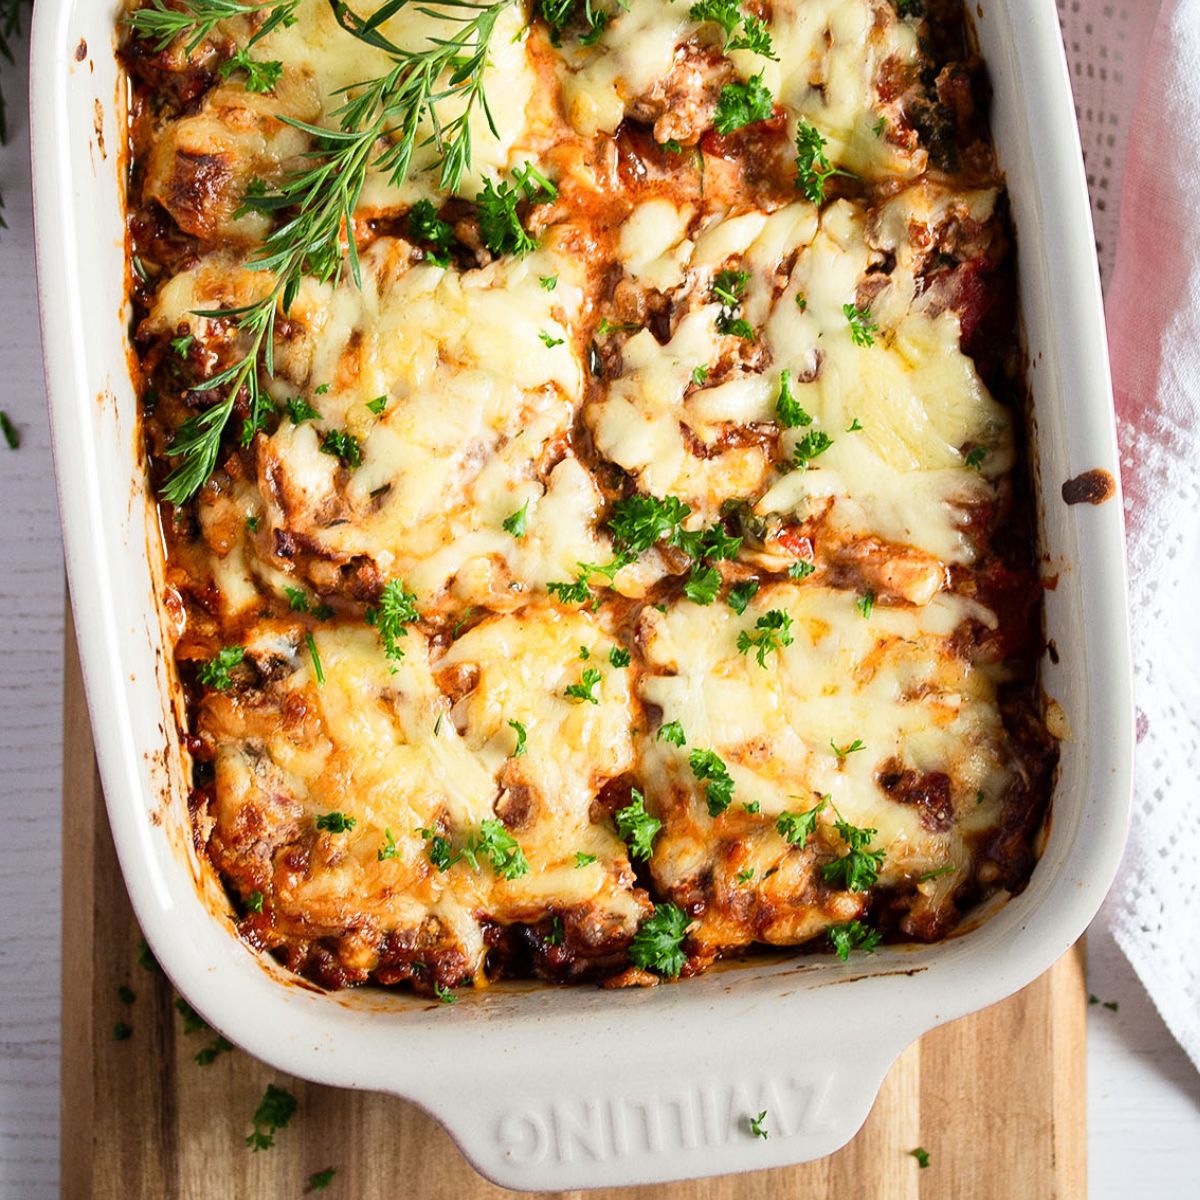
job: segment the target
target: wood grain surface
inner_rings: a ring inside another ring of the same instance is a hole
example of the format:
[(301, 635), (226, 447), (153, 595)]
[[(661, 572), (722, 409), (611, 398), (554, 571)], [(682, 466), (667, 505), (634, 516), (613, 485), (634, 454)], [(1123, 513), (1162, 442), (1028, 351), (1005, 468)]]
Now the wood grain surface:
[[(69, 844), (64, 913), (62, 1192), (66, 1200), (283, 1200), (308, 1194), (310, 1176), (333, 1167), (335, 1175), (320, 1195), (356, 1200), (495, 1200), (511, 1194), (475, 1174), (440, 1127), (411, 1105), (391, 1097), (331, 1089), (284, 1077), (238, 1050), (222, 1053), (208, 1066), (197, 1065), (195, 1055), (215, 1039), (209, 1029), (186, 1031), (166, 977), (138, 964), (140, 935), (124, 890), (102, 804), (73, 644), (68, 630), (65, 700), (64, 827)], [(1078, 946), (1045, 975), (1009, 1000), (928, 1034), (901, 1056), (888, 1076), (869, 1120), (852, 1143), (827, 1159), (793, 1168), (671, 1185), (568, 1194), (602, 1200), (1015, 1200), (1083, 1200), (1086, 1194), (1085, 990), (1082, 948)], [(267, 1152), (252, 1152), (245, 1143), (252, 1116), (268, 1082), (289, 1088), (298, 1102), (297, 1113)], [(929, 1151), (930, 1165), (923, 1170), (909, 1152), (920, 1145)]]

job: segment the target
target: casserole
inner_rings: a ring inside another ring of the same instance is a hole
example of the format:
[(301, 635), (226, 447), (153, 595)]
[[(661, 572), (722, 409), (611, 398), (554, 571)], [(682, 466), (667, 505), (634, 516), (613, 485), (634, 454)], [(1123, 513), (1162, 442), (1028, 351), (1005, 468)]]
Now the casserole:
[[(157, 622), (159, 551), (149, 535), (124, 343), (120, 190), (110, 146), (122, 130), (116, 66), (96, 48), (111, 45), (111, 11), (45, 9), (35, 30), (35, 166), (47, 360), (67, 554), (100, 762), (119, 852), (139, 917), (166, 970), (198, 1009), (228, 1036), (284, 1069), (325, 1082), (391, 1090), (416, 1100), (445, 1122), (478, 1167), (508, 1186), (549, 1188), (626, 1183), (776, 1165), (828, 1153), (858, 1128), (891, 1058), (922, 1029), (1002, 997), (1042, 970), (1083, 930), (1116, 869), (1127, 812), (1130, 734), (1119, 503), (1071, 508), (1057, 499), (1061, 483), (1089, 469), (1116, 473), (1096, 275), (1069, 95), (1053, 17), (1027, 14), (1019, 36), (1006, 8), (983, 15), (978, 34), (996, 86), (994, 130), (1021, 234), (1019, 263), (1042, 459), (1039, 465), (1048, 574), (1058, 576), (1046, 613), (1059, 661), (1046, 664), (1044, 686), (1065, 710), (1077, 740), (1066, 743), (1049, 844), (1028, 888), (968, 937), (921, 949), (889, 948), (862, 964), (757, 963), (688, 984), (620, 998), (592, 993), (531, 997), (514, 985), (441, 1012), (408, 997), (314, 995), (232, 941), (227, 910), (190, 852), (184, 782), (174, 741), (177, 716)], [(772, 1114), (773, 1140), (762, 1144), (746, 1134), (744, 1115), (764, 1108)], [(680, 1064), (675, 1039), (706, 1036), (706, 1062)], [(474, 1085), (468, 1096), (451, 1090), (449, 1065), (471, 1061)], [(803, 1030), (829, 1026), (846, 1034), (814, 1046)], [(880, 1028), (874, 1012), (902, 1013), (894, 1028)], [(528, 1081), (518, 1100), (510, 1100), (512, 1077)], [(547, 1039), (560, 1051), (544, 1066)], [(1037, 113), (1018, 98), (1039, 95)]]

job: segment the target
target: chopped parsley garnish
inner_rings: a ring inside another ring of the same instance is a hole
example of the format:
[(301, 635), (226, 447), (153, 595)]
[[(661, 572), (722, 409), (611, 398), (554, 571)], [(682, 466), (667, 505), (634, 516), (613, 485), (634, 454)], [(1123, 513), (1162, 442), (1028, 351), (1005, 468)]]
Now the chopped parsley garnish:
[(311, 1192), (314, 1191), (321, 1191), (327, 1188), (336, 1173), (336, 1168), (331, 1167), (324, 1170), (313, 1173), (308, 1179), (307, 1190)]
[(297, 1108), (297, 1102), (290, 1092), (273, 1084), (269, 1084), (253, 1118), (254, 1131), (246, 1137), (246, 1144), (256, 1151), (270, 1149), (274, 1143), (274, 1134), (289, 1123)]
[(617, 669), (627, 668), (630, 664), (631, 658), (629, 651), (623, 648), (614, 646), (610, 648), (608, 657), (611, 666)]
[(563, 603), (571, 603), (584, 604), (593, 599), (593, 594), (586, 581), (586, 576), (580, 575), (575, 581), (570, 583), (559, 581), (549, 582), (546, 586), (548, 594), (555, 596)]
[(755, 1116), (750, 1117), (750, 1123), (751, 1131), (754, 1136), (765, 1140), (769, 1137), (769, 1133), (765, 1127), (765, 1122), (767, 1115), (767, 1110), (763, 1110)]
[(319, 395), (327, 394), (330, 390), (331, 384), (327, 382), (318, 386), (314, 390), (314, 394)]
[(417, 202), (409, 211), (407, 224), (410, 236), (418, 241), (430, 243), (432, 247), (424, 250), (427, 259), (443, 268), (448, 267), (450, 262), (450, 249), (453, 236), (452, 226), (438, 218), (436, 209), (430, 200), (426, 199)]
[(869, 619), (872, 613), (875, 601), (875, 593), (869, 590), (856, 600), (855, 605), (858, 610), (864, 619)]
[(529, 864), (520, 846), (498, 819), (490, 818), (481, 822), (478, 836), (474, 841), (472, 849), (486, 858), (490, 864), (495, 875), (513, 881), (529, 872)]
[(908, 1153), (917, 1160), (919, 1168), (924, 1169), (930, 1165), (930, 1156), (927, 1150), (922, 1147), (917, 1147)]
[(691, 374), (691, 380), (693, 384), (702, 385), (707, 381), (710, 371), (709, 365), (701, 365), (694, 368)]
[(672, 903), (660, 903), (654, 905), (654, 913), (642, 923), (629, 948), (630, 959), (637, 967), (671, 977), (677, 977), (685, 964), (687, 957), (681, 946), (690, 922), (685, 912)]
[[(760, 802), (757, 800), (750, 802), (743, 802), (741, 806), (744, 812), (751, 815), (757, 815), (760, 811)], [(769, 874), (774, 872), (767, 872)]]
[(826, 140), (812, 124), (802, 117), (797, 125), (796, 142), (796, 185), (807, 200), (818, 206), (824, 203), (826, 181), (834, 175), (851, 176), (852, 173), (833, 167), (825, 152)]
[(796, 560), (788, 569), (788, 577), (794, 579), (802, 579), (812, 574), (815, 570), (815, 566), (810, 562), (802, 560)]
[(873, 953), (881, 938), (880, 932), (870, 928), (857, 919), (852, 920), (827, 927), (826, 934), (837, 956), (843, 961), (847, 961), (852, 950), (860, 950), (866, 953)]
[(258, 516), (252, 515), (245, 518), (245, 527), (252, 533), (257, 533), (259, 528), (259, 520)]
[(579, 683), (568, 685), (564, 690), (564, 696), (578, 702), (586, 702), (596, 705), (600, 704), (597, 690), (602, 680), (602, 674), (597, 668), (586, 668), (583, 672)]
[(564, 344), (565, 339), (561, 338), (557, 338), (542, 329), (539, 333), (539, 338), (547, 348), (553, 348), (558, 346)]
[(597, 336), (605, 336), (612, 333), (619, 332), (628, 332), (640, 329), (638, 323), (624, 322), (613, 323), (606, 316), (600, 322), (595, 331)]
[[(755, 17), (748, 17), (743, 14), (737, 0), (698, 0), (690, 8), (689, 15), (692, 20), (699, 22), (711, 22), (720, 26), (725, 34), (724, 52), (728, 54), (737, 49), (747, 49), (769, 59), (776, 60), (768, 30), (762, 21)], [(741, 32), (737, 32), (740, 24)]]
[(119, 1021), (114, 1024), (113, 1031), (113, 1041), (124, 1041), (129, 1039), (133, 1033), (133, 1028), (127, 1023), (123, 1021)]
[(208, 1024), (183, 997), (175, 997), (174, 1006), (181, 1016), (183, 1025), (183, 1031), (185, 1035), (208, 1029)]
[(287, 414), (294, 425), (299, 425), (305, 421), (320, 418), (320, 414), (303, 396), (295, 396), (288, 399), (285, 403)]
[(673, 496), (660, 498), (639, 493), (613, 503), (607, 524), (618, 554), (636, 557), (663, 538), (674, 544), (683, 522), (691, 511), (687, 504)]
[(404, 658), (404, 652), (399, 640), (407, 635), (406, 626), (419, 620), (419, 614), (415, 606), (416, 595), (407, 591), (403, 582), (397, 578), (388, 582), (381, 591), (378, 606), (366, 608), (365, 616), (366, 622), (376, 628), (388, 659), (397, 662)]
[(159, 973), (161, 969), (148, 945), (147, 941), (143, 937), (139, 943), (139, 949), (137, 959), (139, 966), (144, 970), (151, 973)]
[(340, 833), (352, 831), (356, 824), (356, 818), (345, 814), (339, 811), (334, 811), (318, 816), (316, 820), (316, 829), (333, 833)]
[(501, 182), (498, 186), (489, 178), (485, 178), (483, 189), (476, 197), (480, 234), (487, 248), (496, 256), (514, 254), (523, 257), (536, 248), (536, 240), (529, 235), (522, 224), (516, 209), (521, 194), (506, 182)]
[(631, 858), (647, 860), (651, 857), (653, 840), (662, 827), (661, 822), (645, 811), (643, 794), (636, 789), (631, 790), (631, 803), (614, 814), (618, 835), (627, 843)]
[(793, 457), (793, 464), (800, 469), (806, 468), (812, 459), (822, 454), (833, 444), (833, 440), (825, 432), (818, 430), (811, 430), (794, 446)]
[(363, 461), (361, 447), (358, 438), (344, 430), (332, 429), (327, 431), (319, 447), (322, 452), (337, 458), (349, 469), (355, 469), (361, 466)]
[(686, 743), (685, 733), (680, 720), (674, 720), (660, 726), (656, 735), (656, 740), (663, 741), (682, 748)]
[(383, 843), (377, 852), (377, 861), (385, 861), (400, 858), (400, 849), (390, 828), (385, 828)]
[(457, 862), (465, 856), (464, 852), (453, 853), (450, 840), (433, 829), (422, 828), (418, 831), (427, 844), (426, 851), (431, 864), (441, 872), (447, 871)]
[(684, 588), (685, 593), (690, 600), (701, 605), (711, 604), (720, 590), (721, 577), (718, 571), (710, 565), (695, 564)]
[(751, 599), (755, 596), (759, 589), (758, 581), (752, 579), (735, 584), (730, 590), (727, 597), (727, 603), (737, 614), (742, 615)]
[(312, 664), (314, 677), (318, 686), (323, 686), (325, 681), (325, 677), (322, 665), (314, 639), (311, 633), (306, 633), (305, 638), (306, 644), (309, 651)]
[(952, 864), (947, 864), (942, 867), (925, 872), (918, 876), (918, 882), (924, 882), (944, 876), (954, 874), (957, 868)]
[(389, 397), (385, 394), (377, 397), (371, 401), (367, 402), (366, 407), (375, 415), (382, 415), (389, 403)]
[(885, 118), (881, 115), (872, 127), (872, 132), (877, 138), (881, 137), (885, 127)]
[(754, 339), (753, 327), (740, 314), (746, 285), (749, 277), (747, 272), (726, 269), (717, 273), (713, 281), (711, 291), (712, 298), (720, 303), (721, 311), (715, 323), (718, 332), (725, 335), (736, 336), (746, 339)]
[(503, 529), (517, 539), (524, 536), (527, 530), (529, 501), (527, 500), (523, 506), (504, 519), (502, 523)]
[(221, 691), (227, 691), (233, 686), (233, 680), (230, 673), (232, 669), (242, 663), (245, 656), (244, 648), (238, 644), (221, 649), (217, 655), (202, 664), (198, 670), (198, 679), (202, 685)]
[(513, 759), (521, 757), (525, 755), (527, 751), (527, 730), (523, 723), (516, 720), (510, 719), (507, 723), (514, 731), (516, 735), (516, 740), (514, 748), (510, 755)]
[(663, 153), (677, 155), (682, 153), (683, 148), (677, 139), (672, 138), (658, 145), (658, 149)]
[(558, 275), (546, 275), (544, 276), (539, 276), (539, 285), (546, 291), (551, 292), (556, 289), (558, 282)]
[(174, 353), (181, 358), (186, 358), (190, 348), (195, 340), (194, 335), (186, 334), (170, 340), (170, 346)]
[(803, 847), (815, 828), (818, 814), (825, 809), (826, 802), (823, 798), (811, 809), (801, 813), (783, 812), (777, 817), (776, 824), (777, 830), (787, 843)]
[(751, 867), (738, 872), (735, 876), (737, 884), (744, 884), (750, 881), (753, 877), (755, 873), (755, 869)]
[(551, 916), (550, 927), (546, 939), (547, 943), (552, 946), (558, 946), (562, 945), (564, 936), (564, 930), (561, 918), (556, 914)]
[(269, 92), (275, 87), (282, 75), (283, 63), (277, 60), (267, 61), (254, 59), (250, 55), (247, 47), (241, 47), (234, 55), (219, 66), (218, 72), (222, 79), (226, 79), (237, 70), (245, 71), (244, 85), (247, 91), (262, 94)]
[(223, 1036), (218, 1034), (211, 1043), (200, 1050), (194, 1057), (196, 1064), (203, 1067), (211, 1065), (221, 1054), (232, 1050), (234, 1046)]
[(798, 293), (795, 297), (795, 302), (798, 309), (803, 312), (807, 310), (807, 301), (806, 297)]
[(863, 750), (866, 747), (861, 739), (855, 738), (852, 742), (841, 748), (830, 738), (830, 745), (835, 754), (839, 759), (843, 759), (853, 753)]
[(307, 593), (302, 589), (285, 586), (284, 591), (288, 599), (290, 611), (301, 613), (309, 613), (310, 603)]
[(255, 890), (250, 893), (245, 902), (248, 911), (256, 913), (261, 913), (263, 909), (264, 895), (260, 890)]
[(875, 334), (879, 333), (879, 328), (873, 319), (869, 306), (865, 308), (859, 308), (851, 303), (843, 304), (842, 311), (850, 326), (852, 340), (855, 345), (866, 348), (874, 345)]
[(849, 849), (843, 857), (822, 866), (821, 873), (826, 882), (837, 883), (849, 891), (865, 892), (875, 885), (878, 879), (878, 872), (885, 856), (885, 851), (866, 849), (877, 832), (874, 828), (858, 828), (845, 821), (836, 811), (835, 829)]
[(1101, 1002), (1098, 996), (1094, 994), (1089, 994), (1088, 999), (1089, 1006), (1100, 1005), (1106, 1009), (1115, 1013), (1119, 1011), (1119, 1002), (1113, 1001)]
[(691, 751), (689, 757), (689, 765), (697, 781), (705, 783), (705, 797), (709, 815), (714, 818), (720, 816), (730, 805), (733, 795), (734, 783), (723, 760), (713, 750), (696, 748)]
[(987, 454), (987, 447), (981, 445), (973, 448), (964, 458), (964, 464), (967, 468), (979, 471)]
[(575, 854), (575, 868), (579, 869), (597, 862), (597, 856), (593, 854), (577, 851)]
[(578, 656), (580, 660), (586, 660), (590, 659), (590, 649), (585, 645), (581, 645), (579, 649), (579, 654)]
[(863, 427), (857, 417), (855, 417), (845, 431), (847, 433), (862, 431)]
[(767, 654), (774, 652), (778, 653), (782, 648), (792, 644), (793, 640), (790, 632), (793, 622), (791, 616), (781, 609), (772, 609), (758, 618), (753, 632), (742, 630), (737, 638), (737, 648), (739, 653), (746, 654), (753, 648), (759, 666), (765, 668)]
[(443, 1004), (451, 1004), (455, 1002), (457, 998), (451, 989), (445, 987), (435, 980), (433, 987), (433, 992), (435, 997)]
[(136, 1000), (136, 994), (126, 985), (120, 985), (117, 989), (117, 994), (122, 1003), (131, 1004)]
[(780, 389), (776, 404), (776, 414), (781, 425), (786, 429), (811, 425), (813, 418), (804, 410), (796, 399), (791, 388), (791, 371), (786, 369), (780, 372)]
[(763, 71), (743, 82), (735, 82), (724, 85), (719, 94), (713, 121), (716, 132), (725, 137), (736, 130), (771, 117), (774, 109), (773, 97), (763, 81)]

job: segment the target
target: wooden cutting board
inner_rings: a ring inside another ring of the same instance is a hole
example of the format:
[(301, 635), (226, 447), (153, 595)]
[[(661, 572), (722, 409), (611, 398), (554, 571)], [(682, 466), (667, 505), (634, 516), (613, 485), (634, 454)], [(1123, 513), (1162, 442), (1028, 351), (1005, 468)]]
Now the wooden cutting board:
[[(105, 816), (72, 632), (68, 627), (65, 693), (62, 1111), (62, 1195), (68, 1200), (285, 1200), (306, 1195), (311, 1175), (334, 1167), (333, 1179), (319, 1195), (335, 1200), (494, 1200), (513, 1195), (475, 1174), (440, 1127), (413, 1106), (395, 1098), (333, 1089), (288, 1079), (237, 1050), (222, 1053), (208, 1067), (195, 1064), (195, 1055), (214, 1040), (209, 1029), (186, 1031), (166, 977), (138, 965), (140, 935), (127, 899)], [(936, 1030), (904, 1053), (890, 1072), (865, 1127), (849, 1145), (829, 1158), (797, 1167), (681, 1184), (564, 1195), (604, 1200), (994, 1200), (1083, 1200), (1086, 1190), (1085, 988), (1081, 945), (1041, 978), (1004, 1003)], [(244, 1143), (261, 1096), (270, 1082), (289, 1088), (299, 1103), (296, 1114), (268, 1152), (252, 1153)], [(908, 1152), (919, 1146), (928, 1150), (931, 1164), (923, 1170)]]

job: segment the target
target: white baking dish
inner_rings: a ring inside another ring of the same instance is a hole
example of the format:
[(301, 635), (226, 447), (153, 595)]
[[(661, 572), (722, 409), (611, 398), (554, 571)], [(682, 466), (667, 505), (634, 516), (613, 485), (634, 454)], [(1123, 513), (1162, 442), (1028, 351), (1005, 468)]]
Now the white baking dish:
[[(512, 1188), (554, 1189), (647, 1182), (784, 1165), (828, 1154), (859, 1129), (890, 1062), (922, 1031), (1005, 997), (1045, 970), (1083, 931), (1114, 877), (1128, 818), (1132, 729), (1120, 499), (1069, 508), (1059, 497), (1062, 481), (1091, 468), (1118, 473), (1100, 294), (1079, 144), (1055, 9), (1049, 0), (989, 0), (976, 24), (995, 87), (994, 129), (1018, 227), (1021, 293), (1035, 400), (1046, 573), (1059, 579), (1047, 596), (1047, 622), (1061, 659), (1045, 665), (1045, 685), (1070, 720), (1048, 844), (1027, 890), (970, 933), (935, 946), (887, 948), (867, 959), (774, 959), (647, 991), (502, 987), (446, 1007), (379, 990), (327, 996), (292, 980), (237, 941), (221, 895), (191, 851), (171, 685), (155, 599), (160, 550), (145, 493), (128, 357), (120, 190), (123, 84), (113, 53), (113, 0), (39, 0), (35, 13), (31, 78), (37, 241), (46, 367), (66, 557), (96, 748), (117, 849), (137, 916), (158, 959), (179, 989), (212, 1024), (251, 1053), (293, 1074), (331, 1084), (393, 1092), (418, 1102), (443, 1122), (481, 1172)], [(769, 1109), (770, 1140), (751, 1137), (745, 1117)]]

